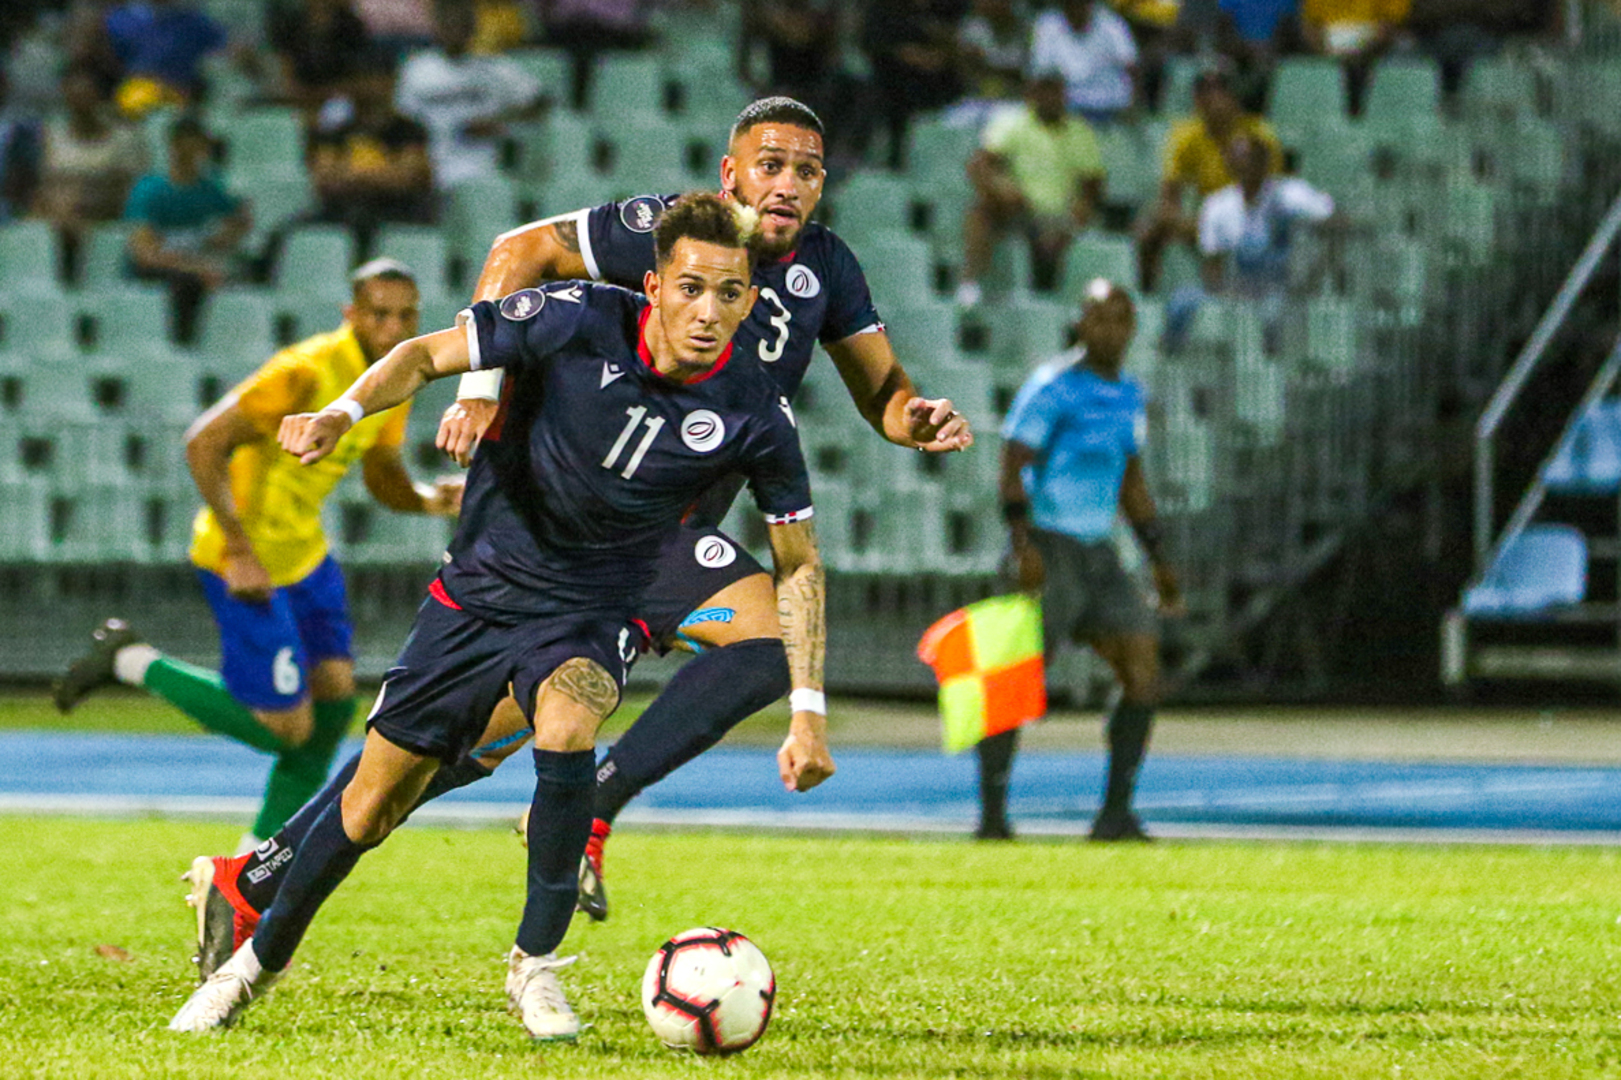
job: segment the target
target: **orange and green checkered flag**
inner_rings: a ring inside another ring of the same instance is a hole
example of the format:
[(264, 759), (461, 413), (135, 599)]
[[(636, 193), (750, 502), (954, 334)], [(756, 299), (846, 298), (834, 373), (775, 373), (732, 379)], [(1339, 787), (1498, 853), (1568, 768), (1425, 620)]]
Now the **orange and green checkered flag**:
[(1044, 716), (1046, 705), (1040, 601), (1021, 593), (982, 600), (946, 615), (925, 632), (917, 648), (918, 658), (933, 668), (939, 685), (943, 746), (947, 753), (956, 753), (975, 745), (981, 740)]

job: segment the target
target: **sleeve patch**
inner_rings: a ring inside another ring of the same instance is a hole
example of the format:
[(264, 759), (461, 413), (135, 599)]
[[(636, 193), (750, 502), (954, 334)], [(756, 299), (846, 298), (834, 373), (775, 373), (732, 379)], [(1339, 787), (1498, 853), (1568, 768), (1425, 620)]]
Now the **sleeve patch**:
[(501, 300), (499, 306), (500, 313), (510, 321), (525, 321), (539, 314), (545, 304), (546, 294), (539, 288), (526, 288), (510, 294)]
[(627, 200), (620, 206), (620, 222), (632, 232), (644, 234), (652, 232), (665, 207), (663, 200), (658, 196), (644, 195)]

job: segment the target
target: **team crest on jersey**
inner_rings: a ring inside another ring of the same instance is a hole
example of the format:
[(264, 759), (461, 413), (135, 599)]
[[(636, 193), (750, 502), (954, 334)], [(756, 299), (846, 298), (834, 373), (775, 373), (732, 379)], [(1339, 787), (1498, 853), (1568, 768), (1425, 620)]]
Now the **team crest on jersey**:
[(543, 309), (546, 297), (544, 292), (535, 288), (525, 288), (503, 298), (498, 308), (503, 316), (512, 321), (525, 321), (535, 316)]
[(817, 276), (809, 267), (797, 263), (789, 268), (786, 277), (786, 288), (791, 295), (804, 299), (814, 298), (821, 292), (821, 284)]
[(680, 429), (681, 438), (687, 447), (699, 453), (706, 453), (718, 447), (725, 437), (725, 427), (722, 418), (711, 410), (701, 409), (688, 414), (684, 419)]
[(622, 204), (620, 213), (622, 224), (633, 233), (650, 233), (666, 206), (658, 196), (638, 196)]
[(737, 556), (736, 548), (721, 536), (705, 536), (698, 541), (694, 551), (695, 559), (701, 566), (712, 569), (723, 568), (733, 563)]

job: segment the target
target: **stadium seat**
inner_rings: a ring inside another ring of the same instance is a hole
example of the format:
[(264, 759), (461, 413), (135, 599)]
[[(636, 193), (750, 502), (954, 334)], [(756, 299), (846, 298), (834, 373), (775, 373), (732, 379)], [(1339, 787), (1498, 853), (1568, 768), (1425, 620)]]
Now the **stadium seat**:
[(438, 227), (405, 225), (387, 225), (379, 230), (373, 255), (394, 258), (409, 267), (416, 276), (419, 290), (424, 297), (436, 297), (445, 295), (453, 291), (449, 277), (450, 251), (445, 234)]
[(127, 280), (127, 244), (134, 227), (122, 221), (97, 225), (91, 230), (84, 244), (81, 258), (80, 283), (82, 288), (90, 289)]
[(1421, 130), (1440, 126), (1440, 91), (1438, 70), (1432, 61), (1410, 58), (1384, 60), (1375, 67), (1366, 95), (1362, 122), (1377, 128), (1401, 127), (1410, 130)]
[(1548, 489), (1569, 494), (1611, 494), (1621, 489), (1621, 404), (1612, 399), (1598, 402), (1578, 420), (1569, 436), (1562, 444), (1544, 476)]
[(1059, 292), (1065, 302), (1077, 304), (1089, 283), (1099, 277), (1131, 289), (1137, 280), (1136, 250), (1130, 239), (1089, 232), (1077, 238), (1067, 251)]
[(275, 293), (274, 301), (278, 320), (278, 340), (287, 343), (296, 342), (317, 334), (335, 330), (342, 321), (342, 308), (347, 301), (347, 296), (335, 297), (329, 293), (311, 294), (292, 289)]
[(45, 359), (70, 355), (77, 350), (75, 303), (66, 295), (31, 295), (6, 291), (0, 293), (0, 348), (33, 359)]
[(291, 109), (258, 108), (236, 115), (222, 131), (228, 143), (227, 160), (228, 173), (232, 178), (261, 177), (298, 178), (305, 174), (303, 125), (299, 114)]
[(924, 239), (896, 228), (859, 233), (857, 244), (852, 245), (860, 259), (874, 299), (882, 311), (885, 307), (927, 302), (934, 296), (931, 285), (932, 255), (928, 244)]
[(909, 134), (908, 172), (917, 185), (928, 186), (967, 188), (966, 164), (980, 144), (975, 129), (947, 125), (937, 121), (918, 121), (911, 128)]
[(351, 236), (347, 230), (339, 226), (311, 225), (292, 231), (286, 238), (275, 269), (275, 283), (279, 289), (332, 297), (341, 302), (348, 298), (348, 276), (353, 265)]
[(1332, 123), (1345, 117), (1345, 102), (1342, 71), (1335, 60), (1311, 57), (1287, 57), (1280, 62), (1272, 82), (1267, 115), (1276, 125), (1303, 129)]
[(566, 50), (546, 48), (526, 48), (511, 50), (504, 55), (537, 81), (545, 95), (553, 101), (555, 109), (569, 102), (572, 90), (572, 62)]
[(910, 369), (913, 357), (925, 358), (931, 361), (956, 359), (957, 351), (957, 325), (956, 310), (949, 304), (932, 301), (886, 304), (881, 311), (890, 338), (898, 356), (903, 357), (903, 363)]
[(1515, 57), (1500, 56), (1476, 58), (1468, 67), (1462, 93), (1463, 106), (1466, 113), (1483, 117), (1512, 118), (1533, 114), (1537, 108), (1536, 73), (1532, 68)]
[(911, 185), (905, 178), (877, 172), (859, 172), (846, 181), (833, 198), (833, 224), (843, 238), (852, 245), (870, 232), (907, 232), (911, 230)]
[(1013, 301), (1028, 297), (1033, 279), (1029, 243), (1021, 236), (1008, 236), (995, 246), (990, 266), (979, 282), (986, 297), (995, 300)]
[(44, 221), (20, 220), (0, 226), (0, 280), (8, 292), (23, 293), (58, 292), (57, 274), (58, 262), (52, 227)]
[(167, 291), (160, 286), (130, 283), (83, 292), (78, 295), (78, 316), (87, 324), (91, 349), (98, 353), (142, 353), (167, 346), (170, 340), (170, 305)]
[(1444, 211), (1439, 226), (1440, 237), (1467, 257), (1472, 265), (1484, 265), (1491, 257), (1496, 243), (1497, 191), (1487, 185), (1464, 181), (1448, 184), (1445, 194)]
[[(0, 515), (0, 564), (36, 563), (44, 561), (50, 549), (50, 498), (48, 482), (37, 479), (0, 479), (0, 504), (5, 506), (6, 512)], [(4, 437), (4, 427), (0, 424), (0, 437)]]
[(303, 176), (292, 177), (255, 173), (233, 178), (233, 190), (248, 201), (252, 216), (252, 229), (244, 244), (244, 249), (251, 252), (261, 251), (274, 233), (311, 209), (315, 201), (308, 178)]
[(594, 119), (607, 124), (623, 123), (626, 118), (644, 118), (654, 121), (665, 114), (665, 83), (663, 62), (657, 55), (607, 52), (599, 54), (589, 88), (589, 112)]
[(1150, 136), (1144, 127), (1114, 123), (1096, 130), (1100, 153), (1107, 171), (1104, 200), (1111, 204), (1124, 203), (1136, 206), (1153, 197), (1157, 191), (1160, 171), (1158, 158), (1150, 141)]
[(462, 272), (458, 293), (470, 293), (490, 248), (497, 236), (524, 223), (517, 214), (515, 189), (512, 181), (503, 176), (492, 176), (460, 185), (450, 193), (445, 216), (444, 230), (452, 258), (460, 261)]
[(1158, 112), (1163, 117), (1180, 118), (1193, 113), (1193, 86), (1203, 62), (1198, 56), (1173, 55), (1166, 58)]
[(1531, 525), (1502, 547), (1481, 582), (1464, 593), (1463, 612), (1474, 617), (1534, 617), (1553, 609), (1580, 603), (1586, 595), (1588, 553), (1585, 539), (1576, 527), (1559, 524)]
[(597, 138), (595, 128), (588, 117), (568, 109), (553, 109), (544, 121), (524, 124), (515, 128), (514, 134), (518, 147), (518, 173), (527, 182), (553, 181), (560, 177), (592, 169)]
[(1319, 297), (1309, 300), (1307, 307), (1307, 350), (1309, 359), (1319, 365), (1332, 371), (1346, 373), (1357, 367), (1361, 360), (1358, 331), (1359, 327), (1358, 311), (1353, 303), (1330, 297)]
[(202, 311), (196, 351), (205, 365), (238, 362), (257, 364), (270, 356), (276, 349), (276, 305), (272, 294), (260, 288), (228, 288), (210, 295)]

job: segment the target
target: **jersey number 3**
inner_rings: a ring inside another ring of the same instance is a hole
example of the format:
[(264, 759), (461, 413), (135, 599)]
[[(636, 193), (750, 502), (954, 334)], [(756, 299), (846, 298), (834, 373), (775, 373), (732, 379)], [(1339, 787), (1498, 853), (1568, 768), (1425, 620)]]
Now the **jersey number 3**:
[(773, 288), (767, 287), (760, 290), (759, 297), (775, 309), (775, 314), (770, 315), (770, 322), (776, 333), (774, 340), (768, 341), (762, 340), (758, 347), (758, 354), (761, 361), (769, 363), (776, 362), (781, 358), (790, 333), (791, 314)]
[[(603, 468), (614, 469), (620, 456), (630, 441), (637, 427), (642, 424), (648, 410), (646, 406), (627, 407), (628, 420), (602, 463)], [(666, 422), (664, 417), (646, 418), (646, 431), (619, 475), (626, 479), (631, 478), (643, 460), (653, 441)]]

